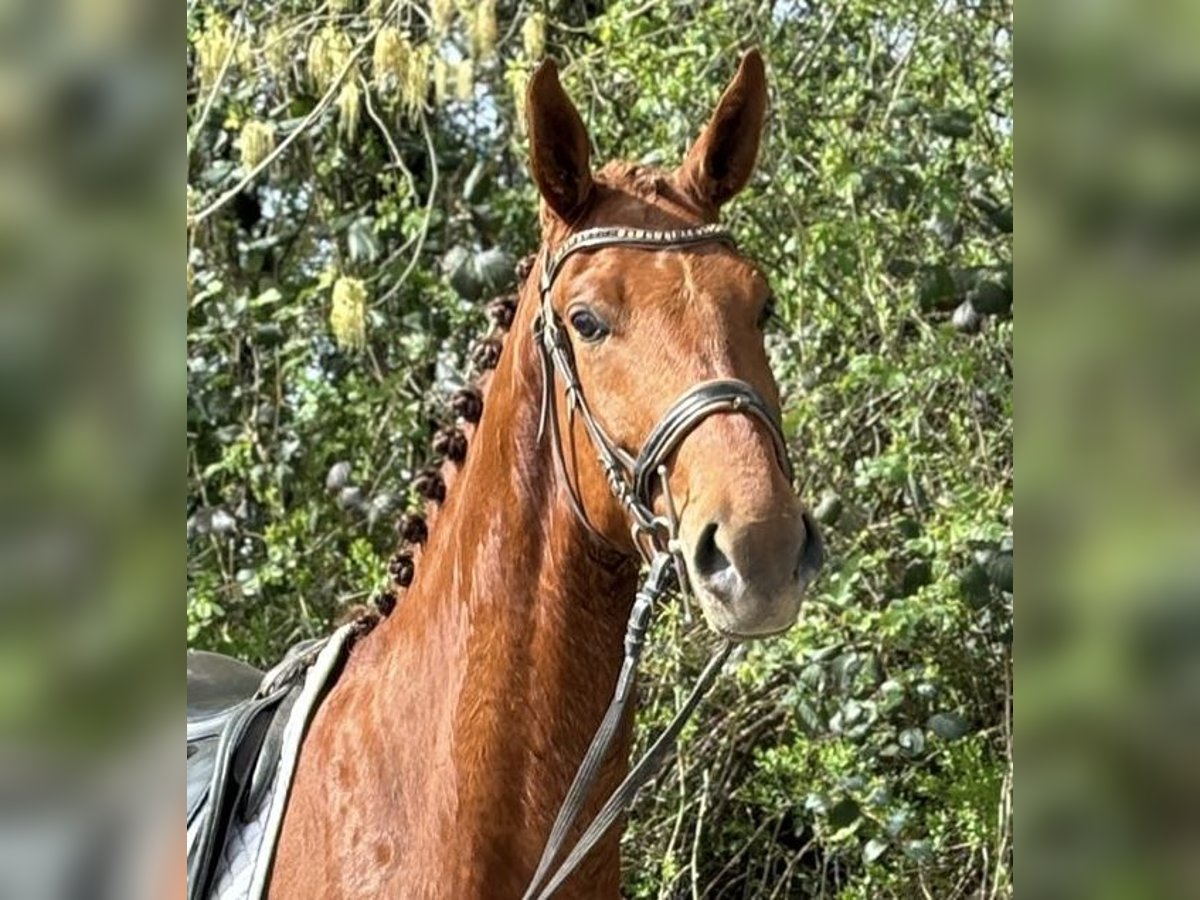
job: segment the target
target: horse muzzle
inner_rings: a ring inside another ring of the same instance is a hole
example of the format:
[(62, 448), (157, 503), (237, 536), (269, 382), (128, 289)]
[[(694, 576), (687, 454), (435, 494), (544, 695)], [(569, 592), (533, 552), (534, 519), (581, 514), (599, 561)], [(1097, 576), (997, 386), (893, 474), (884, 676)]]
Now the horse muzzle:
[(741, 522), (733, 518), (710, 520), (700, 527), (690, 541), (684, 532), (685, 560), (690, 583), (710, 628), (731, 639), (757, 639), (784, 632), (795, 624), (805, 595), (825, 560), (823, 542), (815, 522), (808, 513), (798, 509), (793, 514)]

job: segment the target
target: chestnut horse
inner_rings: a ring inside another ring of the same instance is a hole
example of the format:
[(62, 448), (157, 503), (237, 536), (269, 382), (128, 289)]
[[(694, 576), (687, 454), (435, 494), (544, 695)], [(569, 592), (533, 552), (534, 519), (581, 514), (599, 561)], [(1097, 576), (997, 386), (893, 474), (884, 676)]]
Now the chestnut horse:
[[(313, 720), (298, 765), (270, 884), (273, 898), (519, 898), (529, 882), (569, 784), (613, 693), (639, 567), (626, 509), (613, 496), (583, 421), (570, 414), (560, 381), (553, 387), (562, 466), (540, 420), (545, 377), (538, 349), (539, 277), (549, 254), (582, 229), (613, 225), (641, 229), (691, 229), (716, 221), (719, 208), (745, 186), (755, 163), (766, 106), (764, 63), (754, 50), (745, 56), (698, 141), (673, 173), (616, 162), (592, 173), (588, 132), (549, 62), (530, 79), (526, 109), (533, 178), (541, 194), (542, 252), (525, 282), (464, 461), (424, 543), (413, 580), (391, 613), (356, 645), (339, 680)], [(615, 445), (634, 454), (675, 399), (697, 383), (726, 378), (748, 383), (778, 415), (778, 390), (768, 365), (761, 328), (770, 307), (770, 290), (762, 274), (725, 241), (669, 248), (614, 246), (577, 252), (565, 261), (545, 296), (565, 329), (576, 371), (591, 410)], [(819, 564), (818, 538), (780, 462), (771, 431), (759, 418), (727, 411), (704, 418), (670, 457), (668, 486), (678, 513), (677, 547), (708, 624), (727, 638), (748, 639), (778, 633), (795, 623), (806, 586)], [(565, 884), (560, 897), (619, 897), (619, 832), (613, 829)], [(584, 814), (589, 819), (627, 770), (631, 723), (627, 715)]]

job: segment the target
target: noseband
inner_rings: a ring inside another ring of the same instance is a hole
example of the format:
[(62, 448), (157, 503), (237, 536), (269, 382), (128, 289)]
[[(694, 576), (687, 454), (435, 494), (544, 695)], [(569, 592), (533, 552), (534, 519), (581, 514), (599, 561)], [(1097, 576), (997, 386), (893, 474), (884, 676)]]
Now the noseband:
[[(540, 307), (533, 327), (544, 375), (540, 434), (550, 427), (553, 455), (576, 516), (598, 539), (611, 544), (590, 522), (574, 482), (567, 474), (556, 406), (555, 373), (563, 381), (569, 424), (578, 411), (612, 492), (630, 517), (633, 542), (649, 565), (649, 573), (636, 597), (626, 630), (624, 659), (612, 700), (567, 793), (524, 899), (549, 898), (575, 869), (660, 766), (695, 708), (711, 686), (734, 645), (727, 640), (708, 663), (681, 709), (606, 802), (557, 869), (550, 873), (571, 827), (581, 811), (628, 704), (651, 612), (657, 600), (675, 584), (686, 591), (687, 575), (678, 540), (678, 519), (670, 494), (667, 465), (674, 452), (705, 419), (720, 412), (750, 415), (763, 423), (771, 437), (779, 464), (791, 482), (793, 472), (781, 425), (768, 403), (749, 383), (736, 379), (707, 380), (692, 387), (675, 400), (652, 430), (635, 456), (612, 440), (590, 408), (577, 372), (565, 329), (551, 302), (551, 289), (566, 260), (575, 253), (613, 247), (671, 251), (709, 242), (736, 246), (730, 232), (716, 224), (676, 230), (652, 230), (621, 227), (592, 228), (576, 233), (544, 257), (539, 286)], [(652, 493), (657, 482), (665, 495), (666, 517), (655, 515)]]

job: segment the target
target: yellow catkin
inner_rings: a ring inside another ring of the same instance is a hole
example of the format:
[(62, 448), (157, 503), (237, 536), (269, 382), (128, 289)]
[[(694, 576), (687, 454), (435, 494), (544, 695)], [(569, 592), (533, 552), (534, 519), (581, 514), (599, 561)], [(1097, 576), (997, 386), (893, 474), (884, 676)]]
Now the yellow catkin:
[(314, 86), (320, 91), (324, 92), (330, 88), (343, 68), (351, 52), (351, 43), (349, 37), (344, 33), (331, 26), (326, 26), (312, 38), (308, 50), (308, 72)]
[(431, 50), (428, 45), (423, 44), (413, 48), (408, 57), (407, 64), (400, 88), (401, 105), (406, 114), (414, 120), (425, 107), (429, 86)]
[(525, 21), (522, 26), (522, 37), (524, 50), (527, 57), (532, 60), (538, 60), (543, 56), (545, 49), (546, 21), (545, 16), (541, 13), (532, 13)]
[(307, 68), (310, 80), (319, 87), (321, 78), (325, 75), (328, 64), (327, 39), (327, 31), (323, 30), (315, 33), (308, 45), (306, 56)]
[(456, 10), (454, 0), (431, 0), (430, 7), (430, 14), (433, 32), (436, 37), (445, 37), (448, 33), (453, 22)]
[(281, 80), (287, 76), (292, 62), (292, 54), (288, 39), (280, 27), (273, 25), (266, 30), (264, 35), (261, 50), (261, 55), (265, 60), (270, 71), (276, 78)]
[(476, 8), (471, 24), (470, 34), (472, 49), (472, 55), (479, 60), (489, 59), (495, 51), (498, 38), (498, 25), (496, 15), (496, 0), (481, 0)]
[(221, 16), (214, 16), (207, 23), (195, 42), (199, 80), (204, 85), (210, 87), (215, 85), (218, 77), (228, 58), (230, 68), (247, 62), (249, 58), (249, 50), (244, 41), (238, 40), (236, 30), (229, 20)]
[(366, 310), (368, 295), (364, 284), (360, 279), (344, 277), (338, 278), (333, 287), (332, 294), (332, 302), (329, 319), (331, 329), (338, 345), (347, 349), (362, 349), (366, 342)]
[(334, 12), (347, 12), (351, 10), (355, 4), (355, 0), (328, 0), (330, 10)]
[(252, 71), (254, 67), (254, 50), (248, 37), (242, 37), (236, 42), (232, 64), (244, 71)]
[(361, 91), (354, 79), (347, 79), (340, 91), (336, 101), (339, 119), (338, 126), (339, 132), (351, 141), (355, 138), (359, 122), (361, 107)]
[(412, 48), (407, 39), (398, 29), (389, 25), (382, 28), (377, 35), (373, 50), (372, 62), (374, 81), (378, 90), (387, 93), (399, 89), (406, 80)]
[(433, 60), (432, 74), (435, 103), (439, 106), (445, 105), (449, 97), (450, 64), (443, 58), (439, 56)]
[(275, 147), (275, 127), (272, 123), (254, 120), (250, 120), (245, 123), (241, 130), (239, 142), (242, 166), (247, 170), (254, 168), (265, 159)]
[(466, 103), (473, 100), (475, 87), (473, 63), (469, 60), (462, 60), (454, 66), (454, 86), (455, 98), (460, 102)]
[(525, 117), (525, 109), (526, 91), (530, 74), (526, 66), (519, 62), (507, 66), (504, 73), (504, 79), (511, 93), (514, 102), (515, 118), (519, 133), (523, 133)]

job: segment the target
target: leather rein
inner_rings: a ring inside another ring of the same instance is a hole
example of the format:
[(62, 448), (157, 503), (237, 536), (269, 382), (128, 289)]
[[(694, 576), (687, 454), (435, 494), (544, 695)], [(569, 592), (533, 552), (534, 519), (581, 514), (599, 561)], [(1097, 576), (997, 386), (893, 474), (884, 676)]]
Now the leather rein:
[[(549, 427), (554, 458), (576, 516), (597, 539), (612, 545), (590, 522), (573, 480), (568, 476), (557, 412), (556, 376), (562, 380), (569, 422), (579, 414), (612, 492), (629, 516), (634, 543), (650, 569), (635, 599), (626, 628), (623, 662), (612, 699), (561, 806), (538, 865), (524, 896), (525, 900), (542, 900), (551, 896), (587, 856), (641, 789), (657, 772), (695, 708), (714, 682), (735, 644), (727, 640), (708, 662), (683, 706), (610, 797), (557, 868), (551, 870), (588, 797), (629, 702), (652, 610), (659, 598), (675, 585), (687, 593), (687, 574), (678, 539), (678, 518), (670, 495), (667, 462), (694, 429), (713, 413), (740, 413), (760, 419), (772, 437), (778, 462), (791, 480), (792, 467), (780, 423), (765, 399), (747, 382), (736, 379), (711, 380), (694, 385), (674, 401), (634, 456), (614, 442), (591, 410), (580, 382), (566, 331), (550, 300), (553, 284), (567, 259), (576, 253), (614, 247), (668, 250), (715, 242), (737, 247), (731, 233), (717, 224), (673, 230), (657, 230), (620, 227), (595, 227), (575, 233), (552, 252), (544, 252), (539, 286), (540, 306), (533, 326), (544, 376), (540, 434)], [(652, 502), (656, 483), (664, 493), (666, 516), (656, 516)]]

